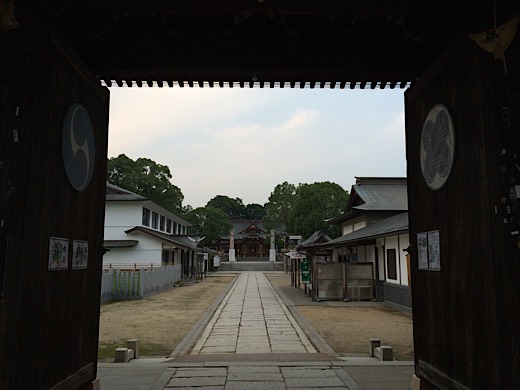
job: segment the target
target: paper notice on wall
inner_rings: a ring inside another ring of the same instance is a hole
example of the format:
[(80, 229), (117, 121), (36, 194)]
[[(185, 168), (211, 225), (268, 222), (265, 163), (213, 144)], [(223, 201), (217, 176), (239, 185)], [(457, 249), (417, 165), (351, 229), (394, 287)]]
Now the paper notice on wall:
[(56, 237), (50, 237), (49, 248), (48, 270), (64, 270), (68, 269), (68, 256), (69, 240), (64, 238)]
[(72, 269), (86, 269), (88, 262), (88, 242), (80, 240), (73, 240), (73, 254)]
[(437, 230), (428, 232), (428, 261), (430, 270), (439, 271), (441, 270), (440, 261), (440, 244), (439, 231)]
[(428, 242), (427, 233), (417, 233), (417, 237), (418, 259), (418, 269), (427, 270), (428, 268)]
[(440, 241), (439, 230), (419, 233), (417, 233), (418, 262), (418, 269), (422, 270), (439, 271), (441, 270), (440, 259)]

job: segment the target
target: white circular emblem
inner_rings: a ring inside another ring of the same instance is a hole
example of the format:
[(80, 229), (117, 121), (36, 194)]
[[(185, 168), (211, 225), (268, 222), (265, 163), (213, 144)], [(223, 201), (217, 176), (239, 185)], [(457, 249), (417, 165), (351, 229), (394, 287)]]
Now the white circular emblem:
[(420, 154), (421, 171), (424, 179), (428, 187), (435, 191), (440, 190), (446, 183), (450, 175), (454, 160), (455, 142), (453, 123), (448, 109), (443, 104), (436, 104), (430, 110), (424, 122), (421, 135)]
[(92, 122), (86, 109), (80, 103), (74, 103), (68, 110), (64, 118), (62, 134), (62, 153), (63, 161), (67, 177), (73, 188), (80, 192), (84, 191), (89, 185), (92, 179), (95, 162), (95, 142)]

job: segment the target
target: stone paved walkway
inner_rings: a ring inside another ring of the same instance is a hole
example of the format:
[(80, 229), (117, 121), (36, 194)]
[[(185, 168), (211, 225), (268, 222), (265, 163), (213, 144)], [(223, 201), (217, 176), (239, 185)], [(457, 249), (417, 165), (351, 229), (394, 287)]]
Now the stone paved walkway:
[[(212, 389), (216, 390), (311, 389), (344, 389), (357, 390), (361, 388), (368, 390), (398, 390), (408, 388), (413, 371), (413, 362), (380, 362), (371, 357), (354, 358), (339, 358), (329, 353), (323, 353), (322, 345), (318, 352), (300, 327), (283, 301), (270, 284), (262, 272), (242, 272), (212, 316), (197, 342), (187, 336), (190, 346), (196, 343), (190, 354), (174, 354), (168, 359), (135, 359), (126, 364), (98, 364), (98, 372), (102, 390), (153, 390)], [(194, 327), (193, 335), (201, 333)], [(314, 345), (320, 344), (313, 337)]]
[(256, 390), (271, 389), (311, 389), (324, 388), (329, 390), (334, 389), (359, 389), (358, 385), (354, 382), (342, 367), (335, 367), (322, 361), (320, 365), (311, 365), (307, 362), (300, 365), (292, 361), (291, 363), (265, 363), (264, 365), (252, 364), (227, 365), (223, 366), (219, 363), (215, 363), (215, 367), (179, 367), (170, 369), (173, 374), (165, 389), (200, 388), (218, 390), (239, 390), (252, 389)]
[(262, 272), (246, 272), (241, 274), (233, 287), (224, 299), (200, 339), (192, 350), (191, 354), (237, 353), (239, 354), (256, 353), (313, 353), (317, 352)]

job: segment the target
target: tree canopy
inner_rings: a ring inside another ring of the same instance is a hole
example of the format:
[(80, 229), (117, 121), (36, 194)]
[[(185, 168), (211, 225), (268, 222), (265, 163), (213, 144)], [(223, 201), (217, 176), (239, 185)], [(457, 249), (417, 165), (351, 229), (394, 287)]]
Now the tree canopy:
[(245, 208), (243, 216), (244, 219), (259, 220), (263, 220), (266, 214), (266, 212), (264, 208), (265, 207), (259, 204), (253, 203), (252, 204), (248, 204)]
[(232, 226), (226, 213), (225, 213), (220, 209), (209, 206), (196, 208), (190, 211), (185, 216), (187, 220), (193, 224), (189, 229), (190, 234), (196, 234), (201, 237), (206, 236), (202, 242), (204, 246), (212, 246), (220, 237), (228, 235)]
[(234, 219), (243, 218), (244, 213), (246, 208), (243, 203), (242, 199), (238, 198), (233, 199), (227, 196), (222, 195), (218, 195), (207, 202), (206, 207), (214, 207), (219, 209), (226, 213), (230, 219)]
[(348, 192), (336, 183), (328, 182), (320, 182), (311, 184), (300, 184), (297, 189), (295, 198), (290, 215), (290, 225), (294, 232), (301, 235), (305, 238), (309, 236), (316, 231), (322, 229), (331, 237), (337, 237), (340, 233), (340, 227), (337, 225), (331, 225), (324, 221), (340, 214), (348, 200)]
[(171, 211), (182, 211), (182, 202), (184, 197), (179, 187), (171, 183), (172, 175), (168, 166), (159, 164), (152, 160), (147, 158), (139, 158), (135, 161), (123, 154), (116, 157), (110, 158), (107, 163), (107, 180), (113, 184), (148, 198), (165, 208)]
[(281, 184), (277, 185), (269, 197), (265, 206), (266, 214), (264, 221), (264, 225), (267, 229), (280, 228), (284, 228), (287, 232), (291, 231), (291, 227), (289, 225), (289, 220), (296, 193), (296, 186), (285, 181)]

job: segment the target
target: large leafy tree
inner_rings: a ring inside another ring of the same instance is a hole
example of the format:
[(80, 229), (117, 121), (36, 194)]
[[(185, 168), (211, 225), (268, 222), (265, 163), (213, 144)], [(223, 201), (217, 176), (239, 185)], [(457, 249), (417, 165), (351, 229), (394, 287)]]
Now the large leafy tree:
[(182, 202), (184, 198), (180, 188), (171, 183), (172, 175), (168, 166), (159, 164), (148, 158), (139, 158), (135, 161), (123, 154), (117, 157), (109, 158), (107, 165), (107, 180), (113, 184), (148, 198), (167, 209), (171, 211), (178, 212), (182, 211)]
[(268, 229), (284, 228), (286, 232), (291, 232), (291, 228), (289, 225), (289, 220), (296, 194), (296, 186), (287, 182), (284, 182), (276, 186), (270, 195), (265, 206), (266, 215), (264, 219), (264, 226)]
[(197, 234), (199, 237), (206, 236), (202, 241), (202, 245), (210, 247), (213, 247), (216, 241), (218, 241), (220, 237), (228, 235), (232, 227), (227, 214), (220, 209), (209, 206), (196, 208), (190, 211), (186, 214), (185, 218), (194, 225), (188, 229), (191, 234)]
[(336, 183), (328, 182), (320, 182), (311, 184), (300, 184), (297, 189), (295, 198), (290, 216), (290, 225), (293, 232), (301, 235), (305, 238), (309, 236), (317, 230), (322, 229), (331, 237), (337, 237), (340, 233), (340, 226), (328, 224), (325, 220), (339, 215), (344, 208), (348, 200), (348, 192)]
[(206, 205), (206, 207), (214, 207), (219, 209), (226, 213), (230, 219), (244, 218), (246, 208), (243, 203), (242, 199), (238, 198), (233, 199), (227, 196), (221, 195), (217, 195), (209, 201)]
[(264, 206), (260, 205), (261, 204), (251, 203), (253, 204), (248, 204), (245, 208), (243, 216), (243, 218), (247, 219), (256, 220), (263, 220), (264, 217), (266, 213)]

